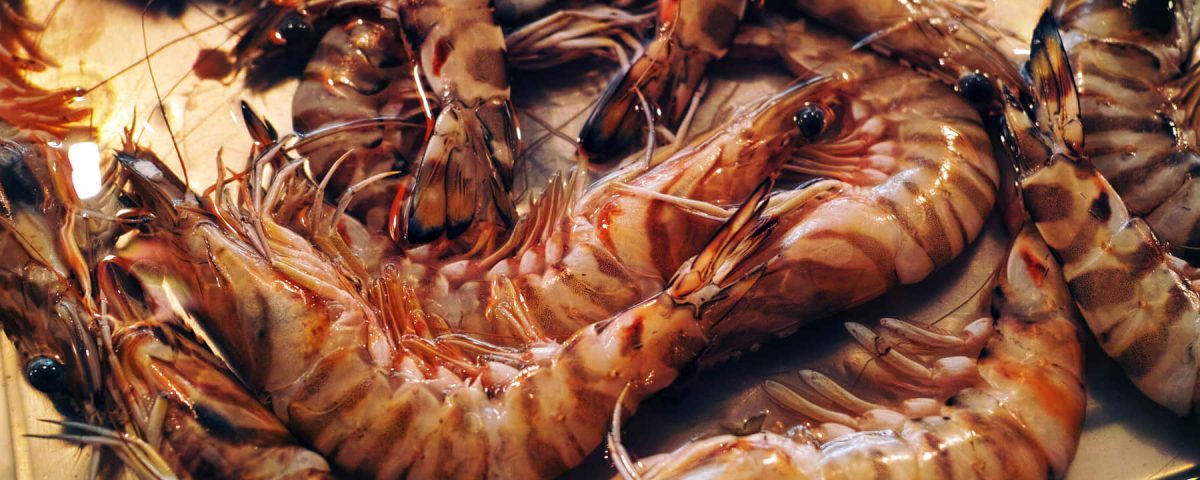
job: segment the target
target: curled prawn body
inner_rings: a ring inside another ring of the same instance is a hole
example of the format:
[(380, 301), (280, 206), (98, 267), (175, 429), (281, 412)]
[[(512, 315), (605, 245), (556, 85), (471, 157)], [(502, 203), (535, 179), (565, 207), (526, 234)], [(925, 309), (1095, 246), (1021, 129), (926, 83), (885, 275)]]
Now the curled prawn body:
[[(355, 18), (330, 28), (322, 38), (293, 97), (293, 127), (300, 135), (322, 135), (323, 139), (297, 152), (308, 158), (310, 173), (323, 178), (328, 176), (328, 192), (344, 192), (358, 181), (387, 172), (409, 173), (423, 139), (423, 122), (417, 123), (424, 112), (419, 90), (408, 69), (409, 59), (395, 30), (384, 19)], [(392, 199), (400, 181), (389, 178), (371, 184), (356, 195), (350, 212), (374, 230), (386, 229)], [(394, 121), (364, 128), (336, 128), (378, 118), (410, 120), (409, 126)]]
[(1081, 121), (1081, 101), (1064, 47), (1052, 17), (1047, 13), (1036, 30), (1029, 69), (1038, 101), (1028, 110), (1012, 98), (1006, 111), (1006, 143), (1022, 167), (1021, 189), (1026, 209), (1053, 252), (1062, 262), (1066, 280), (1085, 320), (1102, 347), (1146, 395), (1179, 415), (1200, 412), (1200, 368), (1194, 350), (1200, 335), (1200, 299), (1194, 289), (1192, 271), (1162, 244), (1146, 221), (1126, 206), (1120, 194), (1085, 154), (1086, 122)]
[(772, 200), (772, 212), (780, 217), (780, 226), (764, 254), (770, 258), (763, 280), (748, 294), (756, 308), (733, 312), (715, 332), (711, 359), (722, 358), (773, 336), (789, 333), (805, 322), (876, 297), (897, 284), (917, 282), (957, 256), (979, 232), (994, 202), (998, 175), (987, 136), (974, 109), (936, 82), (867, 52), (848, 52), (849, 43), (812, 25), (795, 23), (778, 38), (785, 63), (800, 75), (823, 74), (735, 115), (726, 128), (682, 149), (637, 176), (619, 173), (587, 193), (585, 208), (618, 254), (620, 262), (635, 271), (664, 276), (713, 228), (721, 206), (736, 202), (738, 193), (752, 187), (752, 179), (780, 173), (796, 186), (778, 190)]
[[(862, 348), (877, 359), (852, 386), (845, 386), (812, 369), (800, 372), (801, 387), (770, 380), (762, 388), (787, 433), (764, 432), (743, 436), (722, 435), (690, 442), (674, 451), (636, 461), (617, 459), (627, 476), (651, 478), (1062, 478), (1078, 446), (1084, 411), (1082, 341), (1075, 309), (1058, 264), (1031, 227), (1015, 238), (991, 302), (997, 317), (980, 319), (955, 332), (893, 319), (882, 320), (879, 331), (857, 324), (846, 324)], [(853, 393), (873, 389), (889, 392), (888, 400), (867, 401)]]
[[(145, 241), (170, 243), (181, 261), (163, 268), (163, 257), (131, 258), (133, 272), (151, 285), (170, 277), (186, 286), (181, 303), (204, 324), (249, 386), (269, 397), (276, 413), (293, 432), (345, 471), (374, 478), (415, 477), (500, 478), (552, 476), (578, 463), (599, 443), (623, 389), (623, 408), (632, 409), (640, 399), (666, 386), (707, 342), (701, 323), (715, 321), (752, 285), (759, 271), (741, 263), (755, 251), (774, 223), (760, 220), (770, 183), (757, 188), (745, 207), (733, 214), (702, 255), (685, 264), (662, 292), (602, 322), (586, 326), (560, 342), (542, 341), (510, 348), (491, 346), (483, 339), (453, 331), (435, 335), (410, 313), (420, 309), (420, 299), (409, 298), (404, 312), (389, 312), (393, 305), (370, 308), (361, 289), (302, 237), (265, 217), (261, 226), (238, 225), (237, 215), (218, 218), (178, 198), (179, 216)], [(134, 189), (167, 199), (182, 191), (166, 170), (151, 170), (153, 163), (138, 166)]]

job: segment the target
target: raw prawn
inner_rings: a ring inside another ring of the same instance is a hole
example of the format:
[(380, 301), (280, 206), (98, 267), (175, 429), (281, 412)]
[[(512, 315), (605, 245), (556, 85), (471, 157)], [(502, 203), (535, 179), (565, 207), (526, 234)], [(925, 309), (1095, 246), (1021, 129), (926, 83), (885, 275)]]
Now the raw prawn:
[[(1058, 265), (1031, 227), (1016, 237), (992, 297), (993, 318), (982, 318), (955, 332), (895, 319), (884, 319), (878, 332), (856, 323), (846, 326), (864, 350), (876, 359), (854, 386), (844, 386), (816, 371), (800, 371), (801, 387), (770, 380), (762, 388), (787, 420), (787, 434), (765, 432), (742, 436), (724, 435), (693, 441), (674, 451), (635, 462), (618, 453), (615, 462), (625, 478), (790, 478), (794, 479), (853, 478), (1063, 478), (1079, 443), (1086, 401), (1082, 382), (1083, 354), (1077, 314)], [(874, 402), (858, 397), (852, 390), (878, 389), (891, 392), (893, 399)], [(614, 452), (623, 450), (613, 442)]]
[[(626, 390), (623, 409), (631, 409), (644, 397), (664, 387), (701, 351), (708, 337), (700, 325), (715, 323), (756, 280), (761, 271), (743, 263), (770, 232), (773, 221), (760, 221), (771, 183), (763, 183), (696, 258), (684, 264), (662, 292), (605, 321), (585, 326), (562, 342), (539, 342), (512, 348), (498, 348), (470, 335), (451, 332), (430, 338), (416, 316), (421, 300), (409, 297), (404, 305), (369, 307), (350, 279), (303, 238), (265, 216), (249, 217), (204, 207), (188, 197), (178, 179), (150, 156), (126, 160), (135, 193), (174, 215), (159, 216), (156, 230), (142, 241), (169, 245), (177, 261), (155, 255), (131, 258), (131, 271), (151, 286), (166, 278), (182, 286), (180, 303), (200, 320), (247, 383), (269, 398), (274, 409), (290, 430), (344, 470), (368, 477), (547, 477), (576, 464), (600, 442), (619, 394)], [(243, 224), (241, 218), (259, 218), (259, 225)]]
[(848, 42), (813, 25), (801, 22), (776, 30), (784, 62), (800, 76), (823, 75), (737, 112), (727, 126), (655, 161), (654, 167), (630, 166), (589, 190), (582, 209), (605, 235), (601, 238), (628, 269), (662, 277), (697, 248), (695, 239), (709, 234), (716, 224), (711, 217), (753, 187), (753, 180), (781, 171), (801, 182), (779, 193), (772, 199), (772, 212), (780, 216), (780, 226), (763, 255), (771, 257), (763, 280), (748, 294), (756, 308), (736, 311), (716, 329), (710, 359), (719, 359), (771, 337), (792, 332), (803, 323), (874, 298), (899, 283), (914, 283), (957, 256), (978, 233), (993, 205), (998, 178), (989, 140), (976, 113), (944, 86), (870, 52), (852, 51)]
[(140, 289), (118, 279), (102, 257), (116, 250), (116, 236), (146, 217), (138, 208), (120, 208), (114, 187), (124, 182), (115, 169), (106, 173), (108, 188), (98, 196), (83, 202), (74, 196), (65, 159), (56, 149), (36, 150), (18, 142), (6, 141), (0, 163), (0, 203), (4, 206), (0, 222), (0, 317), (5, 334), (17, 346), (28, 382), (47, 395), (69, 420), (63, 433), (48, 438), (106, 447), (140, 478), (162, 478), (178, 472), (198, 477), (280, 478), (319, 478), (330, 471), (321, 457), (297, 444), (275, 417), (251, 397), (215, 356), (205, 350), (177, 319), (143, 307), (134, 309)]
[(1081, 104), (1070, 65), (1053, 19), (1047, 12), (1035, 33), (1029, 68), (1037, 103), (1028, 106), (1009, 96), (1006, 113), (1006, 142), (1022, 169), (1020, 186), (1029, 215), (1049, 246), (1062, 263), (1066, 280), (1085, 320), (1102, 347), (1146, 395), (1179, 415), (1200, 413), (1200, 361), (1194, 352), (1200, 335), (1200, 298), (1194, 288), (1195, 272), (1175, 256), (1159, 241), (1145, 220), (1133, 214), (1111, 184), (1091, 162), (1084, 147), (1087, 125), (1081, 118)]

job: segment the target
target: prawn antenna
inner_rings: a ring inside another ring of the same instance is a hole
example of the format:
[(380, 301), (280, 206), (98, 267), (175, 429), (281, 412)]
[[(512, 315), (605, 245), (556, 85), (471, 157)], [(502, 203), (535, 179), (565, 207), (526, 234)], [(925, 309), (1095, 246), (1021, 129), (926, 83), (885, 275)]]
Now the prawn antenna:
[(170, 120), (166, 114), (161, 93), (152, 64), (146, 27), (146, 18), (149, 12), (149, 2), (143, 9), (140, 20), (143, 47), (147, 69), (153, 86), (158, 104), (157, 108), (162, 116), (167, 130), (172, 142), (173, 147), (179, 161), (182, 171), (184, 184), (191, 185), (186, 162), (184, 160)]

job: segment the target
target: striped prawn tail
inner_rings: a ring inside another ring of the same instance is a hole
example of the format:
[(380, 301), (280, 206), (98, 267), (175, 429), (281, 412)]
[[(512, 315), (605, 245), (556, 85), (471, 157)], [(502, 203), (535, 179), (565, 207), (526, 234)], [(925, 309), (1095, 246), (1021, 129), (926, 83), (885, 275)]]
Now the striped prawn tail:
[(515, 115), (507, 101), (500, 106), (485, 105), (475, 109), (453, 106), (442, 111), (437, 118), (433, 133), (419, 161), (412, 190), (398, 192), (398, 202), (404, 203), (404, 222), (393, 221), (392, 238), (414, 245), (426, 244), (443, 237), (452, 240), (464, 234), (475, 224), (482, 223), (489, 228), (510, 229), (518, 218), (509, 191), (518, 140), (516, 133)]

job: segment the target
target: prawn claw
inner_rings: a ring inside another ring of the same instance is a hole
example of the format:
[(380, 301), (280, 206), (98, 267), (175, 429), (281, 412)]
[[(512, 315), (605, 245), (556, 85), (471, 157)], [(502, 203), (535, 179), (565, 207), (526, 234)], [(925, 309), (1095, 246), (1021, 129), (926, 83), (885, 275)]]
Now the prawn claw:
[(643, 68), (644, 55), (628, 68), (624, 69), (616, 80), (609, 84), (601, 96), (596, 107), (589, 116), (578, 138), (579, 151), (589, 160), (590, 165), (605, 165), (614, 160), (640, 137), (640, 129), (644, 127), (644, 116), (633, 89), (634, 79), (646, 76), (647, 72), (636, 75), (632, 72)]
[(606, 166), (617, 160), (636, 143), (643, 128), (652, 128), (657, 125), (646, 125), (647, 121), (664, 124), (668, 128), (686, 130), (686, 117), (694, 97), (698, 94), (708, 64), (724, 56), (732, 42), (746, 10), (747, 2), (743, 0), (685, 0), (661, 2), (659, 6), (659, 34), (634, 61), (614, 78), (585, 123), (578, 140), (580, 153), (594, 166)]
[(258, 145), (269, 145), (275, 143), (279, 137), (277, 132), (271, 123), (260, 116), (243, 100), (240, 103), (241, 112), (249, 133), (254, 142)]

